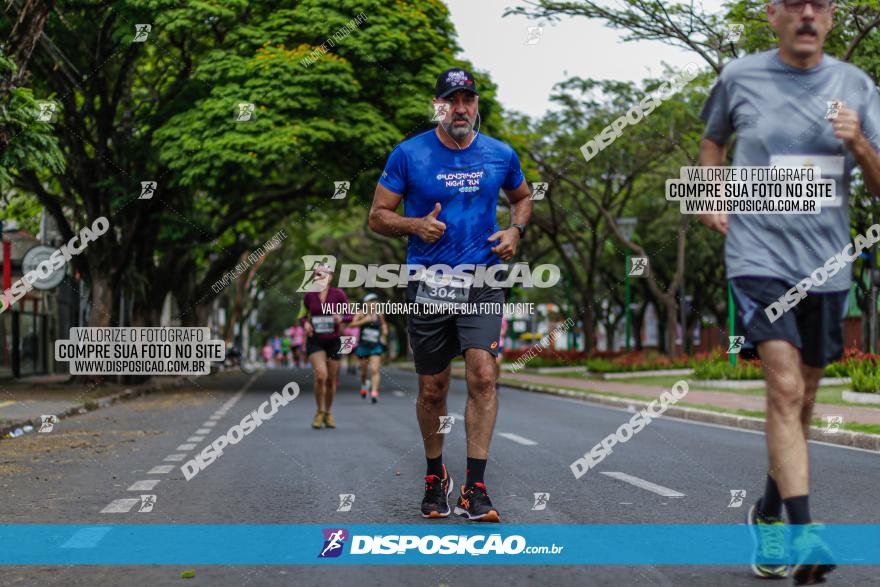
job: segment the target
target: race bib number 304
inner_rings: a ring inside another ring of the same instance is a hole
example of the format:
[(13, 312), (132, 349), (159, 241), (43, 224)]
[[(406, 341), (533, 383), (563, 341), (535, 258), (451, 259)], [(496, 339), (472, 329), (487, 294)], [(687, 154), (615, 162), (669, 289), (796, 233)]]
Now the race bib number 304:
[(467, 303), (469, 291), (473, 277), (466, 275), (439, 274), (432, 271), (426, 271), (419, 284), (415, 301), (420, 304), (429, 304), (448, 305), (454, 307)]

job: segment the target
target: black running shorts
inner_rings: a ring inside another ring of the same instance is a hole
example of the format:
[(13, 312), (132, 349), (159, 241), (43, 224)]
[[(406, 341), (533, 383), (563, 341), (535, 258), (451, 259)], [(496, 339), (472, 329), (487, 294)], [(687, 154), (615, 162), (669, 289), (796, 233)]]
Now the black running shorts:
[(328, 359), (335, 360), (340, 360), (339, 352), (341, 348), (341, 341), (340, 337), (336, 337), (328, 339), (320, 338), (317, 336), (312, 336), (307, 339), (306, 346), (306, 354), (309, 356), (314, 353), (322, 351), (326, 353)]
[(784, 340), (801, 350), (803, 364), (820, 369), (841, 358), (843, 353), (843, 341), (842, 322), (847, 309), (848, 292), (811, 293), (807, 291), (807, 296), (787, 312), (783, 313), (772, 323), (764, 310), (793, 287), (780, 280), (761, 277), (739, 277), (731, 280), (736, 312), (734, 334), (744, 336), (745, 340), (740, 355), (747, 359), (757, 357), (757, 343), (769, 340)]
[[(463, 354), (468, 348), (479, 348), (497, 356), (504, 300), (503, 289), (485, 287), (471, 287), (468, 293), (468, 304), (472, 306), (483, 304), (489, 305), (491, 310), (498, 309), (497, 313), (493, 311), (485, 313), (443, 313), (435, 314), (417, 313), (408, 315), (408, 331), (417, 374), (432, 375), (444, 371), (455, 357)], [(419, 283), (411, 282), (407, 289), (407, 301), (414, 304)]]

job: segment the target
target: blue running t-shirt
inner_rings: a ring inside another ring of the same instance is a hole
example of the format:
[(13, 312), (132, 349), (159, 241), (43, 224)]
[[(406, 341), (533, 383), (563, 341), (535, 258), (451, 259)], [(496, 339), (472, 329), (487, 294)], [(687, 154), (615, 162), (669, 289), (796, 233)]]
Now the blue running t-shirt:
[(507, 144), (479, 133), (466, 149), (450, 149), (441, 142), (432, 129), (400, 143), (392, 152), (379, 182), (387, 189), (403, 196), (405, 217), (425, 217), (440, 203), (442, 209), (437, 219), (447, 225), (442, 237), (436, 243), (426, 243), (415, 235), (410, 235), (408, 241), (407, 263), (425, 265), (445, 264), (454, 267), (461, 264), (490, 265), (498, 263), (499, 259), (491, 250), (499, 241), (488, 242), (487, 238), (497, 231), (496, 212), (499, 189), (512, 190), (520, 186), (524, 178), (519, 159), (513, 149)]

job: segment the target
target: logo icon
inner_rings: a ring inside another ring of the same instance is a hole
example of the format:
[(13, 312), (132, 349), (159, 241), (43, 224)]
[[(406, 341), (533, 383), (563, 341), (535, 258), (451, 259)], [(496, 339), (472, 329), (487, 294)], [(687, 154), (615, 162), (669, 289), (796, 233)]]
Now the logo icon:
[(838, 101), (828, 101), (826, 103), (826, 107), (825, 120), (834, 120), (838, 117), (842, 104)]
[(440, 424), (437, 433), (442, 434), (448, 434), (451, 430), (455, 420), (454, 416), (450, 416), (439, 416)]
[(843, 415), (825, 415), (824, 417), (826, 422), (825, 429), (822, 431), (828, 434), (835, 434), (839, 432), (841, 427), (843, 423)]
[(255, 103), (239, 103), (235, 115), (235, 122), (252, 122), (255, 118)]
[(305, 269), (303, 281), (297, 291), (298, 293), (311, 292), (321, 292), (335, 270), (336, 262), (335, 256), (327, 255), (306, 255), (302, 257)]
[(462, 70), (455, 70), (448, 73), (446, 81), (450, 85), (455, 86), (464, 85), (468, 84), (467, 74)]
[(348, 531), (344, 529), (323, 529), (322, 531), (324, 536), (323, 547), (317, 558), (328, 558), (339, 557), (343, 551), (344, 544), (348, 537)]
[(138, 512), (151, 512), (156, 502), (156, 495), (140, 495), (141, 503), (139, 507)]
[(538, 492), (533, 494), (534, 496), (534, 503), (531, 509), (537, 511), (545, 510), (550, 497), (548, 493)]
[(645, 276), (648, 269), (648, 257), (632, 257), (630, 261), (629, 276), (634, 277), (640, 277)]
[(449, 112), (450, 104), (447, 102), (436, 102), (431, 105), (433, 105), (434, 113), (432, 118), (432, 122), (439, 122), (444, 120), (447, 116)]
[(336, 512), (347, 512), (351, 510), (355, 499), (355, 494), (339, 494), (340, 502)]
[(541, 41), (543, 33), (543, 27), (539, 26), (528, 26), (527, 29), (527, 38), (524, 44), (527, 45), (536, 45)]
[(744, 24), (740, 23), (728, 23), (726, 26), (727, 31), (725, 39), (726, 41), (734, 44), (738, 42), (742, 36), (744, 29)]
[(157, 182), (153, 181), (141, 181), (141, 191), (140, 195), (138, 199), (151, 199), (153, 196), (157, 187)]
[(38, 109), (37, 116), (37, 120), (41, 122), (49, 122), (51, 121), (56, 110), (56, 103), (49, 101), (41, 101), (37, 102)]
[(356, 336), (341, 336), (340, 339), (341, 343), (341, 347), (338, 353), (342, 355), (350, 354), (354, 348), (356, 340)]
[(545, 182), (535, 182), (531, 184), (531, 200), (536, 201), (543, 200), (548, 189), (549, 188), (549, 184)]
[(746, 496), (746, 490), (730, 490), (731, 499), (729, 503), (728, 508), (736, 508), (741, 507)]
[(739, 354), (744, 344), (745, 340), (745, 336), (729, 336), (729, 346), (727, 352), (729, 354)]
[(57, 416), (53, 415), (41, 415), (41, 423), (37, 433), (49, 433), (53, 431), (54, 426), (58, 421)]
[(141, 43), (146, 41), (151, 31), (151, 24), (135, 24), (135, 35), (132, 42), (137, 43)]
[(347, 196), (347, 192), (350, 188), (350, 182), (346, 181), (334, 181), (334, 193), (331, 199), (343, 199)]

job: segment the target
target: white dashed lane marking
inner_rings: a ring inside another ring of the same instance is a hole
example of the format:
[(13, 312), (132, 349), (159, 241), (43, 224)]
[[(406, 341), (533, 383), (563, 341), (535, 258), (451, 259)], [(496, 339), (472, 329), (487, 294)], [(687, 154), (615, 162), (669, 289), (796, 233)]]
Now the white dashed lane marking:
[(166, 474), (170, 472), (174, 469), (174, 465), (160, 465), (151, 469), (147, 474)]
[[(219, 408), (196, 432), (196, 436), (192, 436), (188, 439), (186, 444), (182, 444), (177, 447), (176, 451), (189, 451), (196, 447), (196, 443), (204, 439), (204, 434), (208, 434), (221, 418), (235, 405), (257, 378), (255, 373), (243, 388)], [(136, 505), (143, 501), (137, 498), (122, 498), (114, 500), (103, 509), (100, 513), (127, 513)], [(161, 480), (140, 480), (131, 485), (127, 490), (131, 491), (152, 491)], [(168, 474), (174, 469), (175, 465), (160, 465), (152, 468), (147, 474)], [(179, 452), (166, 456), (163, 460), (167, 462), (183, 462), (187, 456), (187, 452)], [(84, 543), (94, 539), (89, 535), (85, 535), (80, 540)], [(68, 542), (72, 541), (78, 534), (74, 534)]]
[(511, 433), (501, 432), (497, 435), (522, 445), (529, 446), (533, 446), (538, 444), (537, 442), (521, 436)]
[(66, 542), (61, 545), (61, 548), (94, 548), (106, 534), (110, 532), (112, 528), (109, 526), (96, 526), (92, 527), (83, 528), (74, 533)]
[(101, 513), (127, 513), (137, 504), (141, 504), (141, 499), (137, 498), (123, 498), (114, 500), (103, 509), (102, 508)]
[(161, 480), (142, 480), (136, 482), (129, 487), (127, 491), (148, 491), (153, 489)]
[(685, 497), (685, 494), (679, 492), (653, 483), (637, 477), (620, 472), (601, 472), (601, 474), (620, 480), (640, 488), (654, 493), (664, 497), (677, 498)]

